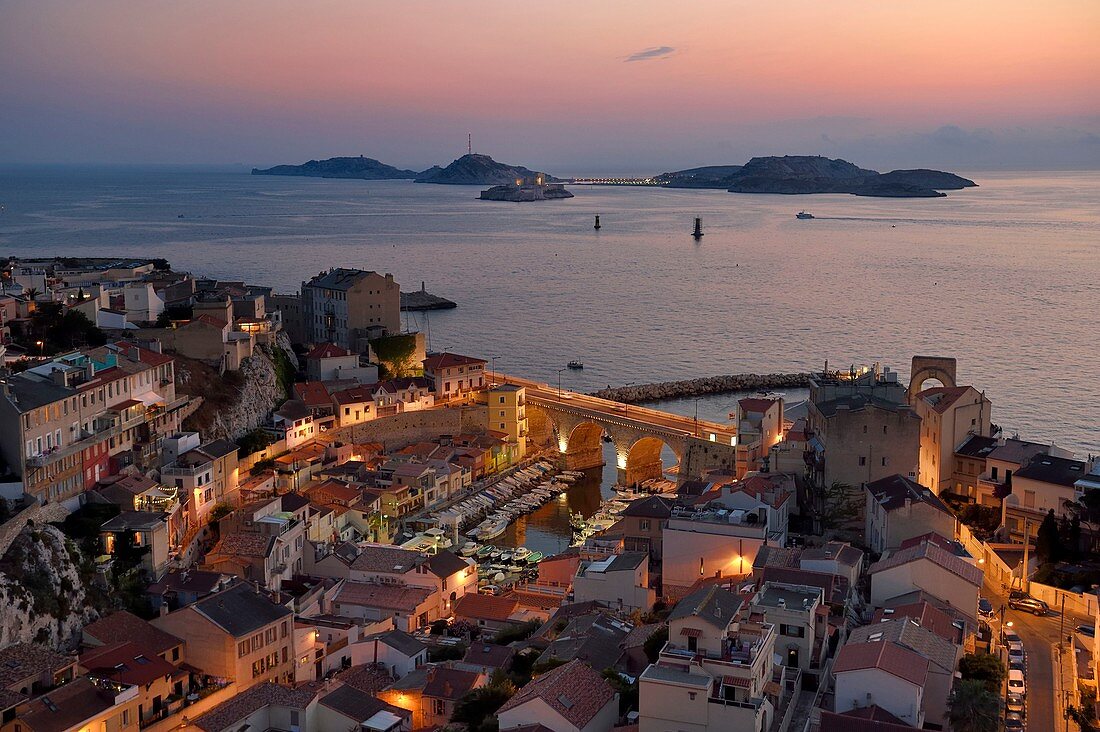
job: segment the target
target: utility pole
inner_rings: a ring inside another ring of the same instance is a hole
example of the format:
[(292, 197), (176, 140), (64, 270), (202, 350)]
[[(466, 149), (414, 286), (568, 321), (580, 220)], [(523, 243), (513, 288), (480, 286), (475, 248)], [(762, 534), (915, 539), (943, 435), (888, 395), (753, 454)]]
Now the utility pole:
[(1029, 592), (1028, 578), (1029, 580), (1029, 552), (1030, 542), (1029, 521), (1025, 517), (1024, 524), (1024, 547), (1023, 564), (1021, 574), (1021, 590), (1025, 592)]
[(557, 397), (560, 402), (561, 398), (561, 373), (566, 369), (562, 368), (557, 370), (557, 381), (558, 385), (557, 392)]

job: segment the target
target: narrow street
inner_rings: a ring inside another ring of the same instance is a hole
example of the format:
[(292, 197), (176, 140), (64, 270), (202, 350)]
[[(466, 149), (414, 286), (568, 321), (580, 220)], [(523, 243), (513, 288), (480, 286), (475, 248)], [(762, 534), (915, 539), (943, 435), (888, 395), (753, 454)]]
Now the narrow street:
[[(1060, 678), (1055, 679), (1061, 668), (1061, 659), (1055, 647), (1059, 641), (1061, 618), (1057, 610), (1053, 608), (1047, 616), (1043, 617), (1007, 608), (1008, 596), (987, 583), (983, 589), (983, 596), (990, 600), (996, 610), (1005, 605), (1005, 623), (1009, 622), (1023, 641), (1026, 655), (1027, 730), (1066, 730), (1066, 720), (1064, 715), (1065, 699)], [(1062, 641), (1065, 635), (1071, 635), (1075, 626), (1087, 622), (1091, 624), (1091, 619), (1079, 618), (1067, 614), (1064, 621)], [(999, 642), (1001, 624), (998, 616), (990, 623)]]

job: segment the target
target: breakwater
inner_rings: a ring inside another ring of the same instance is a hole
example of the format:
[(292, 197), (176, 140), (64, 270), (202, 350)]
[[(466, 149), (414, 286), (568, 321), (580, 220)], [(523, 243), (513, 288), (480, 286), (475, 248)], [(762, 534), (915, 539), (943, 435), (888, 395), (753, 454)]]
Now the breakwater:
[(632, 403), (743, 391), (769, 390), (781, 388), (807, 388), (810, 384), (811, 373), (776, 373), (772, 374), (744, 374), (704, 377), (693, 379), (663, 382), (609, 388), (590, 393), (591, 396), (627, 403)]

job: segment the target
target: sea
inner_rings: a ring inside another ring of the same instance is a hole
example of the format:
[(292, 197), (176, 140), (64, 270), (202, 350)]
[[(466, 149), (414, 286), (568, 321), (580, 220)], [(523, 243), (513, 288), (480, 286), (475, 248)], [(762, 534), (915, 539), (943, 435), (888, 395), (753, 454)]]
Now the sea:
[[(407, 325), (429, 334), (431, 347), (492, 358), (496, 370), (558, 383), (559, 372), (571, 359), (584, 362), (583, 371), (561, 371), (561, 387), (579, 390), (724, 374), (790, 372), (879, 363), (907, 376), (912, 355), (957, 357), (960, 383), (972, 384), (992, 399), (994, 423), (1029, 440), (1052, 441), (1081, 455), (1100, 452), (1100, 368), (1095, 351), (1100, 330), (1100, 172), (964, 172), (980, 186), (933, 199), (890, 199), (840, 195), (780, 196), (642, 187), (571, 186), (573, 199), (526, 203), (479, 201), (479, 187), (255, 176), (244, 171), (116, 168), (4, 168), (0, 170), (0, 255), (164, 257), (177, 269), (296, 291), (302, 281), (330, 267), (356, 267), (392, 273), (406, 291), (421, 288), (459, 303), (455, 310), (407, 315)], [(667, 410), (724, 421), (737, 396), (721, 395), (663, 403)], [(693, 218), (701, 217), (704, 237), (692, 239)], [(801, 209), (814, 214), (812, 221), (794, 218)]]

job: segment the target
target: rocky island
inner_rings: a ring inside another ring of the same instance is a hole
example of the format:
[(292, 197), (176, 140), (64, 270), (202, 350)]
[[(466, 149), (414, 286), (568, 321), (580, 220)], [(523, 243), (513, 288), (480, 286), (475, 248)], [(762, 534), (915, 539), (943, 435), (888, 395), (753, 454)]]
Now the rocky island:
[(532, 177), (518, 177), (513, 181), (507, 184), (494, 186), (481, 192), (479, 199), (484, 200), (515, 202), (523, 202), (572, 198), (573, 194), (567, 190), (559, 183), (546, 183), (544, 174), (539, 173)]
[(565, 181), (543, 173), (539, 173), (522, 166), (516, 166), (497, 162), (487, 155), (479, 154), (467, 154), (455, 160), (445, 167), (435, 166), (416, 177), (414, 182), (457, 185), (478, 185), (501, 186), (514, 185), (518, 179), (533, 179), (541, 175), (545, 183), (561, 183)]
[(831, 159), (820, 156), (753, 157), (746, 165), (708, 166), (661, 174), (653, 179), (659, 184), (671, 187), (723, 189), (740, 193), (802, 194), (825, 193), (847, 193), (855, 195), (887, 197), (941, 197), (947, 195), (941, 191), (977, 186), (975, 182), (951, 173), (926, 169), (896, 170), (885, 173), (859, 167), (843, 159)]
[(413, 179), (420, 175), (416, 171), (401, 169), (382, 163), (375, 159), (359, 156), (357, 157), (337, 157), (324, 160), (311, 160), (301, 165), (281, 165), (266, 169), (252, 168), (251, 175), (293, 176), (346, 179), (375, 180)]

